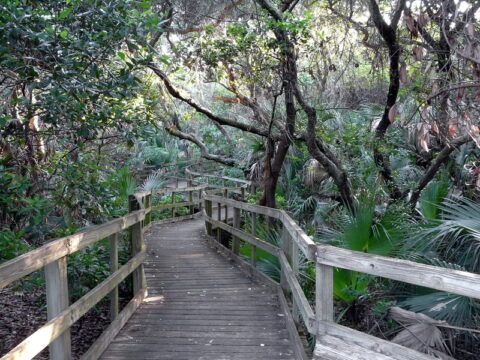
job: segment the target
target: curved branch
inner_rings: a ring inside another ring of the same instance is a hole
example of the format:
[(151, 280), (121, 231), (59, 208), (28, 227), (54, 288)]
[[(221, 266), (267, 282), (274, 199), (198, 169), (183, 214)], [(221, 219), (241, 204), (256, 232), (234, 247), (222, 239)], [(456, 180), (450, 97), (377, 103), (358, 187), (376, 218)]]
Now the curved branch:
[(234, 159), (222, 157), (222, 156), (209, 153), (207, 148), (205, 144), (198, 139), (198, 138), (191, 134), (186, 133), (180, 130), (174, 126), (166, 126), (165, 128), (168, 133), (178, 138), (194, 143), (200, 149), (201, 155), (203, 158), (210, 160), (220, 163), (227, 166), (235, 166), (237, 165)]
[(179, 90), (175, 88), (171, 81), (168, 79), (167, 75), (154, 64), (151, 63), (147, 65), (163, 82), (167, 90), (173, 97), (182, 101), (193, 107), (196, 111), (205, 115), (212, 120), (217, 123), (225, 126), (229, 126), (248, 132), (265, 137), (268, 137), (268, 130), (260, 128), (255, 127), (251, 125), (238, 122), (234, 120), (222, 117), (215, 114), (208, 109), (198, 104), (191, 98), (187, 96), (181, 94)]
[(412, 207), (415, 207), (418, 200), (423, 190), (429, 183), (434, 177), (440, 168), (442, 164), (446, 162), (449, 158), (451, 153), (456, 149), (462, 145), (472, 141), (471, 135), (465, 135), (455, 139), (448, 144), (440, 151), (432, 162), (422, 178), (416, 188), (413, 192), (409, 202)]
[[(399, 0), (390, 26), (386, 23), (380, 11), (378, 4), (376, 0), (370, 0), (370, 10), (372, 19), (379, 33), (387, 45), (389, 52), (390, 61), (389, 66), (389, 87), (384, 111), (380, 122), (375, 130), (375, 136), (380, 142), (383, 141), (387, 130), (391, 123), (391, 117), (390, 115), (391, 109), (395, 106), (400, 86), (400, 72), (399, 68), (400, 60), (401, 48), (398, 43), (396, 31), (399, 19), (405, 6), (406, 0)], [(393, 178), (390, 167), (388, 155), (383, 154), (380, 148), (380, 144), (374, 144), (374, 156), (375, 162), (379, 169), (382, 176), (390, 190), (392, 198), (396, 199), (400, 197), (401, 193)]]

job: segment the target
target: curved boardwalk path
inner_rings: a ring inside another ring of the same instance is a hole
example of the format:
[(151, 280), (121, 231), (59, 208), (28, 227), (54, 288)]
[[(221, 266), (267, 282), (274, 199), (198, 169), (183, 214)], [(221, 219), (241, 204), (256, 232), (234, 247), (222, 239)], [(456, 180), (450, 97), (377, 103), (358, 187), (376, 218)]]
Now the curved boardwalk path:
[(164, 359), (187, 360), (246, 360), (257, 359), (266, 360), (295, 359), (286, 327), (285, 320), (276, 295), (265, 285), (253, 282), (246, 277), (244, 273), (226, 258), (208, 246), (203, 222), (199, 219), (170, 224), (153, 226), (147, 238), (148, 257), (145, 266), (149, 295), (108, 348), (103, 355), (102, 359)]

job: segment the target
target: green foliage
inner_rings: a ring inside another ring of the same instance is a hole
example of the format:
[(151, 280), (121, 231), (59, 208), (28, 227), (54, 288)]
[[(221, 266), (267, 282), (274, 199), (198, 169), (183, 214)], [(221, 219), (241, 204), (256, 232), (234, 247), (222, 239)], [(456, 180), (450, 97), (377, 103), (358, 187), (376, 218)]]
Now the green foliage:
[(0, 263), (14, 258), (30, 250), (30, 246), (27, 244), (23, 238), (24, 232), (16, 233), (8, 229), (0, 229)]
[[(323, 231), (320, 239), (351, 250), (388, 256), (397, 255), (402, 250), (403, 241), (409, 228), (410, 220), (403, 207), (391, 206), (383, 210), (377, 209), (375, 192), (362, 192), (353, 212), (338, 210), (332, 218), (335, 223)], [(334, 275), (334, 290), (335, 296), (347, 302), (353, 302), (366, 292), (373, 278), (367, 275), (343, 269), (336, 269)]]
[(426, 188), (422, 192), (419, 202), (420, 210), (424, 218), (430, 220), (435, 220), (439, 218), (441, 211), (440, 205), (444, 200), (448, 193), (449, 189), (449, 185), (448, 178), (443, 177), (445, 178), (440, 180), (430, 182)]
[(478, 203), (466, 198), (458, 198), (456, 199), (447, 199), (438, 207), (441, 212), (440, 219), (429, 220), (428, 217), (422, 227), (419, 227), (414, 235), (410, 237), (410, 245), (420, 254), (426, 255), (433, 253), (440, 259), (453, 264), (457, 264), (463, 267), (468, 271), (476, 272), (480, 272), (480, 206)]

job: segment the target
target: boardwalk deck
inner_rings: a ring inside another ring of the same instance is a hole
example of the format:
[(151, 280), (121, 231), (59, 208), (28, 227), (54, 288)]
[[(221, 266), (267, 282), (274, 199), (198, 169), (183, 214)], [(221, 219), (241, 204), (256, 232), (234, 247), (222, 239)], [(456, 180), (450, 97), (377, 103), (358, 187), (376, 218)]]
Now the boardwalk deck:
[(203, 220), (191, 220), (184, 222), (153, 227), (147, 238), (148, 257), (145, 266), (149, 295), (144, 302), (104, 353), (102, 359), (153, 359), (200, 360), (295, 359), (289, 338), (284, 317), (279, 305), (277, 297), (267, 286), (250, 281), (235, 265), (207, 245)]

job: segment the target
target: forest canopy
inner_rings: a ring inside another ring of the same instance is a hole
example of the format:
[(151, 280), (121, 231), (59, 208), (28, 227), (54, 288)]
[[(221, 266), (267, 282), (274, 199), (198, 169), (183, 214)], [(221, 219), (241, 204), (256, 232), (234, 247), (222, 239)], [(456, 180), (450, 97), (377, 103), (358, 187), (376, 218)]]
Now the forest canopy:
[[(315, 240), (352, 249), (480, 273), (480, 159), (480, 1), (470, 0), (209, 0), (199, 1), (177, 0), (0, 0), (0, 263), (53, 239), (127, 213), (127, 198), (137, 190), (163, 186), (171, 164), (201, 160), (222, 169), (224, 175), (248, 178), (259, 189), (248, 201), (289, 211)], [(398, 296), (404, 307), (459, 327), (478, 328), (480, 316), (478, 303), (451, 294), (404, 290), (408, 295)], [(371, 301), (372, 280), (347, 271), (336, 276), (335, 296), (346, 304), (345, 314), (358, 321), (362, 301)], [(443, 337), (434, 351), (453, 354), (458, 344), (468, 353), (479, 341), (467, 332), (447, 341)], [(137, 176), (146, 167), (156, 171), (147, 179)]]

